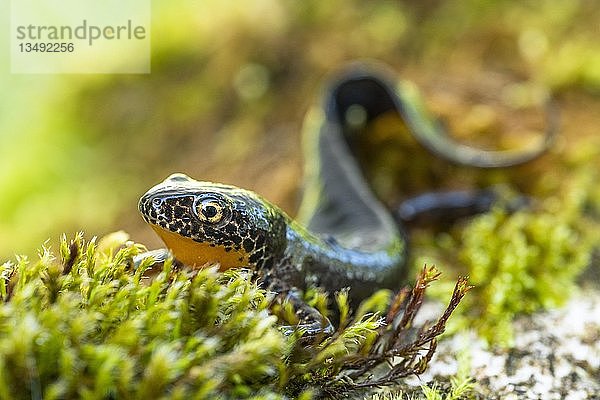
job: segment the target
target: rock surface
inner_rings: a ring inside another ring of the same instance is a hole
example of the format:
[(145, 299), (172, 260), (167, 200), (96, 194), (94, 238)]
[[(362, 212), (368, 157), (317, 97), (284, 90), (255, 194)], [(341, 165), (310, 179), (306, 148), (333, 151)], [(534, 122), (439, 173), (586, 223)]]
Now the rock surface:
[(600, 292), (593, 290), (586, 290), (568, 302), (564, 308), (519, 318), (515, 322), (515, 346), (510, 349), (490, 349), (471, 332), (441, 340), (436, 353), (427, 371), (412, 383), (418, 385), (432, 381), (445, 381), (457, 372), (457, 354), (466, 350), (470, 358), (471, 374), (476, 380), (476, 391), (482, 398), (510, 400), (515, 399), (541, 399), (545, 400), (562, 399), (574, 400), (585, 399), (600, 399)]

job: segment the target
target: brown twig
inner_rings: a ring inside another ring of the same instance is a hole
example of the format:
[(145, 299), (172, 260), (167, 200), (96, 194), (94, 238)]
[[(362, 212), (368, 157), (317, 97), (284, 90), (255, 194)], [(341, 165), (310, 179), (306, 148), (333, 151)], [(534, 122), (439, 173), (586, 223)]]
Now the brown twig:
[[(385, 386), (411, 375), (418, 375), (424, 372), (437, 347), (437, 339), (445, 330), (446, 323), (464, 296), (473, 286), (468, 285), (468, 277), (462, 277), (458, 279), (447, 307), (443, 313), (431, 327), (422, 326), (416, 338), (406, 344), (406, 337), (423, 302), (426, 290), (430, 283), (439, 278), (440, 272), (433, 266), (425, 266), (418, 276), (412, 290), (406, 288), (400, 291), (394, 299), (386, 316), (387, 326), (381, 328), (377, 340), (372, 344), (370, 352), (366, 355), (355, 355), (349, 356), (344, 360), (336, 378), (324, 382), (323, 386), (326, 391), (334, 393), (334, 388), (341, 386), (346, 393), (355, 390)], [(390, 365), (390, 369), (385, 375), (373, 379), (373, 370), (378, 366), (384, 363)]]

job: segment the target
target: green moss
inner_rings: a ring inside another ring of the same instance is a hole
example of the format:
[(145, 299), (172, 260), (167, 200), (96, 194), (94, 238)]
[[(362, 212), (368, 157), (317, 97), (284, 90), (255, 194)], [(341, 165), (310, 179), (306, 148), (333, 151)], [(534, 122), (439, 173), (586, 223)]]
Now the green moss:
[[(300, 331), (288, 336), (283, 335), (278, 327), (280, 323), (288, 323), (285, 317), (296, 317), (285, 302), (277, 306), (272, 304), (273, 296), (258, 286), (243, 269), (221, 273), (214, 268), (198, 270), (175, 269), (169, 261), (158, 271), (149, 270), (152, 260), (148, 258), (135, 270), (132, 259), (144, 248), (129, 241), (123, 232), (87, 242), (79, 234), (70, 243), (62, 238), (59, 261), (48, 249), (43, 249), (36, 263), (21, 257), (0, 266), (0, 399), (42, 398), (46, 399), (225, 398), (310, 398), (315, 394), (344, 394), (395, 383), (404, 377), (422, 372), (433, 354), (437, 337), (443, 332), (447, 319), (469, 288), (464, 279), (459, 280), (447, 310), (435, 324), (422, 327), (417, 338), (406, 340), (428, 285), (440, 275), (429, 266), (420, 273), (414, 288), (404, 292), (392, 302), (391, 311), (385, 312), (390, 302), (390, 292), (380, 291), (362, 304), (355, 314), (349, 309), (347, 292), (337, 293), (335, 299), (341, 326), (333, 335), (305, 338)], [(313, 289), (308, 295), (315, 306), (329, 314), (327, 294)], [(404, 360), (385, 373), (374, 373), (376, 367), (386, 364), (400, 356)], [(386, 315), (387, 324), (378, 312)]]
[[(580, 197), (577, 206), (573, 206), (574, 195), (569, 201), (551, 198), (540, 208), (527, 208), (512, 214), (499, 207), (488, 213), (474, 218), (456, 230), (454, 236), (444, 235), (436, 244), (443, 249), (436, 256), (442, 259), (453, 259), (458, 268), (468, 274), (475, 287), (472, 294), (460, 311), (460, 317), (454, 319), (449, 329), (453, 330), (475, 327), (482, 336), (491, 343), (509, 346), (514, 342), (512, 323), (516, 316), (535, 312), (539, 310), (560, 307), (578, 290), (578, 279), (584, 270), (591, 265), (593, 250), (598, 247), (599, 222), (590, 216), (586, 217), (584, 210), (589, 208), (590, 204), (584, 195)], [(567, 197), (573, 193), (566, 192)]]
[(277, 393), (276, 386), (264, 387), (259, 382), (270, 379), (277, 382), (286, 346), (285, 339), (274, 326), (275, 318), (268, 315), (266, 293), (245, 279), (242, 272), (219, 274), (213, 268), (195, 272), (174, 271), (168, 262), (152, 282), (141, 275), (146, 266), (133, 273), (130, 258), (140, 250), (132, 244), (113, 255), (97, 251), (95, 242), (84, 243), (79, 236), (71, 246), (61, 245), (62, 263), (56, 263), (51, 253), (45, 249), (37, 263), (31, 263), (21, 257), (16, 264), (6, 263), (0, 269), (3, 290), (0, 311), (0, 399), (35, 398), (53, 399), (60, 398), (180, 398), (221, 396), (241, 397), (262, 391), (265, 399)]
[(468, 311), (482, 335), (491, 342), (510, 345), (514, 339), (511, 326), (515, 316), (524, 313), (531, 313), (540, 309), (550, 309), (563, 305), (578, 288), (577, 280), (586, 267), (591, 266), (593, 250), (599, 245), (600, 223), (593, 215), (598, 211), (594, 191), (595, 171), (583, 164), (574, 169), (569, 181), (556, 183), (560, 196), (549, 196), (543, 201), (536, 201), (533, 207), (510, 214), (499, 208), (476, 218), (466, 224), (454, 242), (459, 264), (466, 267), (472, 282), (476, 287), (470, 303), (463, 309)]

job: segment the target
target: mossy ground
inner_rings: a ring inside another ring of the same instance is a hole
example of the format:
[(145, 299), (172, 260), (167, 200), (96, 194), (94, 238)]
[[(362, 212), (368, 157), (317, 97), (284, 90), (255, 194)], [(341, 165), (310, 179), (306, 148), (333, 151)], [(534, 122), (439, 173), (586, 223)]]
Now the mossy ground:
[(131, 257), (138, 252), (137, 246), (130, 246), (114, 254), (108, 249), (98, 249), (95, 242), (85, 243), (79, 236), (71, 247), (63, 241), (61, 261), (57, 262), (49, 251), (44, 250), (39, 261), (31, 263), (21, 257), (16, 265), (8, 263), (2, 266), (0, 283), (2, 296), (0, 333), (0, 399), (39, 399), (166, 398), (182, 398), (241, 397), (253, 393), (265, 393), (260, 398), (272, 397), (277, 391), (262, 386), (259, 382), (278, 375), (283, 364), (283, 355), (288, 344), (273, 326), (274, 320), (266, 311), (267, 295), (238, 274), (219, 275), (212, 268), (193, 274), (184, 272), (174, 273), (168, 263), (151, 283), (142, 275), (148, 263), (135, 272), (131, 270)]
[[(86, 242), (79, 234), (70, 243), (63, 239), (58, 260), (48, 249), (42, 249), (38, 262), (29, 262), (24, 256), (0, 266), (0, 399), (176, 399), (253, 398), (258, 399), (331, 397), (336, 398), (357, 395), (371, 388), (396, 384), (404, 377), (423, 372), (435, 350), (437, 337), (443, 332), (447, 320), (469, 288), (465, 280), (459, 280), (446, 310), (437, 322), (424, 326), (413, 326), (413, 320), (420, 307), (426, 289), (440, 274), (432, 267), (423, 268), (412, 291), (407, 289), (391, 301), (390, 292), (377, 293), (353, 312), (349, 309), (347, 291), (336, 294), (335, 301), (339, 316), (339, 326), (335, 334), (306, 338), (301, 331), (285, 336), (277, 324), (294, 322), (295, 314), (288, 303), (272, 305), (273, 294), (260, 288), (245, 269), (219, 273), (216, 268), (195, 269), (175, 268), (169, 260), (157, 272), (151, 269), (154, 260), (147, 258), (135, 269), (133, 258), (143, 247), (124, 240), (124, 233)], [(310, 296), (314, 305), (327, 312), (327, 295), (314, 290)], [(388, 366), (392, 359), (399, 361), (390, 369), (377, 369), (382, 365)]]
[(444, 232), (421, 231), (414, 238), (422, 247), (422, 253), (415, 257), (415, 265), (425, 261), (451, 266), (469, 275), (475, 287), (474, 294), (461, 309), (461, 315), (453, 319), (450, 330), (474, 327), (490, 344), (510, 347), (514, 340), (511, 324), (514, 318), (521, 315), (562, 306), (583, 285), (597, 284), (579, 279), (585, 270), (598, 270), (593, 256), (599, 245), (600, 221), (597, 217), (600, 203), (593, 181), (597, 173), (585, 164), (572, 169), (569, 182), (560, 185), (560, 191), (545, 198), (532, 197), (531, 205), (511, 214), (503, 208), (502, 202), (490, 212), (465, 221)]

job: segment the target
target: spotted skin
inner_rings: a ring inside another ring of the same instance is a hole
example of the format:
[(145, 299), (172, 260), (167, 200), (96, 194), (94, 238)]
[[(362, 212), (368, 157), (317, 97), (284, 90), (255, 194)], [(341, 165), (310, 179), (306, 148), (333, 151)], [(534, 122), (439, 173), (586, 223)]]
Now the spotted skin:
[[(304, 259), (298, 255), (291, 244), (296, 244), (297, 236), (291, 234), (293, 223), (285, 213), (254, 193), (231, 186), (196, 181), (182, 174), (173, 174), (141, 197), (138, 207), (143, 218), (160, 236), (179, 262), (192, 267), (201, 267), (206, 264), (218, 264), (223, 269), (238, 267), (252, 268), (265, 288), (276, 293), (275, 302), (290, 301), (297, 312), (301, 327), (310, 335), (334, 332), (331, 323), (316, 310), (303, 302), (298, 289), (305, 288), (306, 276), (303, 265)], [(281, 326), (283, 333), (290, 334), (297, 327)], [(208, 216), (201, 214), (208, 209), (201, 205), (209, 203)], [(166, 251), (158, 256), (166, 257)], [(155, 251), (152, 255), (156, 259)]]
[[(174, 174), (161, 183), (150, 189), (139, 201), (139, 209), (142, 216), (166, 242), (165, 238), (187, 240), (197, 244), (197, 254), (187, 255), (187, 265), (200, 266), (206, 263), (220, 263), (222, 269), (237, 267), (250, 267), (257, 270), (271, 270), (275, 261), (284, 252), (285, 242), (279, 237), (285, 237), (286, 217), (270, 206), (265, 206), (266, 202), (255, 194), (232, 186), (196, 181), (182, 174)], [(210, 221), (202, 213), (202, 203), (208, 203), (210, 207), (218, 208), (218, 218)], [(214, 248), (215, 259), (208, 258), (205, 253), (210, 252), (210, 248)], [(229, 253), (227, 262), (223, 262), (222, 253)]]

